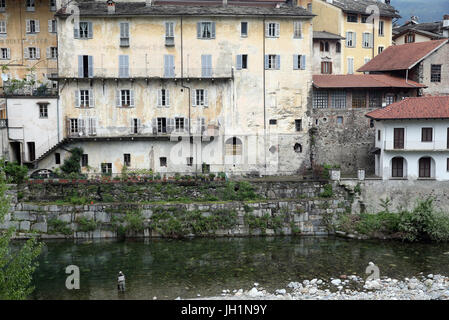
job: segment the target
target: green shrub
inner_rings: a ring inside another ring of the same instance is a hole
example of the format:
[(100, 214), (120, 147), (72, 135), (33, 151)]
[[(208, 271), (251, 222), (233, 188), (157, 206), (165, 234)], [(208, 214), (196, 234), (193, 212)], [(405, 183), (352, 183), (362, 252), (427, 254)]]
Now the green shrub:
[(73, 233), (70, 227), (68, 225), (70, 224), (67, 222), (65, 222), (55, 218), (53, 219), (48, 220), (48, 224), (50, 231), (49, 233), (57, 233), (66, 235), (70, 235)]
[(6, 163), (2, 158), (1, 163), (1, 167), (0, 169), (4, 171), (6, 175), (7, 181), (10, 183), (20, 184), (24, 182), (26, 177), (27, 177), (28, 172), (28, 168), (24, 166), (22, 166), (15, 162), (10, 162)]
[(326, 184), (324, 187), (324, 191), (318, 196), (325, 198), (329, 198), (333, 197), (333, 188), (331, 184)]
[(65, 159), (63, 165), (62, 163), (61, 169), (64, 173), (68, 175), (73, 173), (78, 174), (79, 174), (81, 169), (80, 162), (81, 157), (83, 153), (83, 149), (79, 148), (74, 148), (70, 150), (71, 154), (69, 158)]
[(83, 232), (88, 232), (93, 231), (97, 229), (97, 225), (96, 221), (87, 219), (88, 218), (82, 217), (77, 220), (78, 226), (77, 230)]

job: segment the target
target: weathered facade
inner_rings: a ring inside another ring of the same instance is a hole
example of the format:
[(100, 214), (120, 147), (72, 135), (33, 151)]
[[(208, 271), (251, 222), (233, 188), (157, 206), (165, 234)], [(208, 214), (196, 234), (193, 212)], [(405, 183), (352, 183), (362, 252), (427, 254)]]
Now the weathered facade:
[(429, 22), (425, 23), (420, 23), (417, 21), (417, 17), (414, 16), (402, 26), (393, 29), (393, 38), (394, 44), (399, 45), (407, 43), (421, 42), (425, 41), (436, 40), (445, 38), (449, 38), (449, 15), (444, 15), (442, 21)]
[(313, 68), (312, 70), (313, 74), (342, 74), (342, 53), (341, 55), (343, 37), (331, 33), (325, 32), (314, 31), (313, 44)]
[[(57, 14), (59, 28), (58, 39), (60, 53), (57, 74), (53, 79), (60, 82), (60, 103), (63, 111), (64, 145), (79, 146), (85, 149), (87, 162), (84, 171), (118, 173), (125, 164), (131, 169), (151, 169), (158, 172), (195, 172), (209, 166), (211, 171), (274, 173), (294, 173), (307, 163), (308, 123), (306, 113), (308, 109), (311, 84), (312, 46), (312, 14), (302, 8), (287, 4), (240, 5), (236, 3), (216, 3), (200, 6), (171, 3), (84, 1), (79, 4), (80, 18), (78, 22), (62, 8)], [(51, 156), (40, 161), (40, 167), (52, 168), (57, 167)]]

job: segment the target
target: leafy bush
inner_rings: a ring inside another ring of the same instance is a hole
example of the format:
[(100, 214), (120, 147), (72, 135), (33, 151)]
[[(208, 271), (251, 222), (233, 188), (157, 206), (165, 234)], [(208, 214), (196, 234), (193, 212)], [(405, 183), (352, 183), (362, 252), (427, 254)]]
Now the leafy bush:
[(50, 233), (58, 233), (66, 235), (70, 235), (73, 233), (69, 226), (68, 227), (69, 223), (55, 218), (54, 219), (50, 219), (48, 222), (49, 229), (51, 230)]
[(322, 193), (321, 192), (319, 196), (325, 198), (329, 198), (333, 197), (333, 189), (331, 184), (326, 184), (324, 187), (324, 191)]
[(75, 148), (71, 150), (70, 149), (71, 155), (68, 159), (65, 159), (63, 165), (62, 163), (61, 169), (64, 173), (68, 175), (73, 173), (78, 174), (80, 173), (81, 169), (80, 163), (81, 157), (83, 153), (83, 149), (79, 148)]
[(0, 169), (4, 171), (8, 182), (11, 183), (19, 184), (24, 182), (26, 177), (28, 173), (28, 168), (24, 166), (22, 166), (15, 162), (10, 162), (6, 163), (2, 158)]
[(87, 218), (83, 217), (82, 217), (77, 220), (78, 226), (77, 230), (83, 232), (87, 232), (96, 230), (97, 226), (97, 225), (96, 221), (92, 220), (88, 220)]

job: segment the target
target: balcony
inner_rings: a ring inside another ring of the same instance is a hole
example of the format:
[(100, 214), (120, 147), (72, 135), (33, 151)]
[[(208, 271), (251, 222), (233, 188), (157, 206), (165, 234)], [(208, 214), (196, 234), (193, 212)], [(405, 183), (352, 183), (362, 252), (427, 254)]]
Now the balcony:
[(49, 96), (57, 96), (59, 91), (55, 88), (50, 88), (45, 85), (27, 84), (20, 80), (11, 80), (6, 82), (5, 81), (3, 88), (3, 92), (5, 96), (36, 96), (40, 97), (44, 96), (48, 97)]
[(437, 152), (442, 151), (448, 151), (449, 149), (446, 140), (435, 140), (430, 142), (412, 141), (404, 141), (404, 148), (395, 148), (392, 140), (388, 141), (384, 141), (384, 151), (391, 152), (393, 151), (398, 152), (412, 152), (429, 151), (433, 151)]
[(170, 47), (171, 47), (175, 46), (175, 42), (174, 37), (170, 37), (166, 36), (165, 39), (165, 46)]
[(0, 119), (0, 129), (7, 128), (8, 126), (8, 119)]
[[(205, 69), (199, 68), (186, 68), (182, 74), (180, 69), (171, 70), (168, 73), (163, 67), (159, 68), (129, 68), (127, 72), (122, 72), (121, 75), (118, 67), (116, 68), (94, 68), (91, 73), (91, 77), (80, 75), (77, 68), (70, 68), (50, 69), (48, 72), (50, 80), (62, 80), (97, 79), (102, 80), (115, 79), (122, 79), (137, 80), (141, 79), (145, 80), (158, 79), (168, 79), (179, 80), (183, 79), (188, 80), (202, 79), (217, 80), (223, 80), (232, 79), (234, 75), (232, 68), (209, 68)], [(127, 76), (123, 76), (124, 73)]]
[(129, 38), (120, 38), (120, 47), (129, 47)]

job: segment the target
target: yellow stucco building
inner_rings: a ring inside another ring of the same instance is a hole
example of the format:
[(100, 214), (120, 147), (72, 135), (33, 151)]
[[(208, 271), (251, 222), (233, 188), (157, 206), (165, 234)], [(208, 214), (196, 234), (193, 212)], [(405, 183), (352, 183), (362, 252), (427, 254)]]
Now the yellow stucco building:
[(341, 55), (341, 70), (342, 74), (348, 74), (357, 73), (356, 70), (392, 44), (392, 22), (394, 18), (399, 17), (398, 12), (388, 3), (391, 1), (351, 0), (298, 0), (298, 4), (307, 8), (311, 9), (316, 16), (313, 20), (313, 29), (317, 32), (324, 31), (339, 35), (345, 38), (342, 42)]

